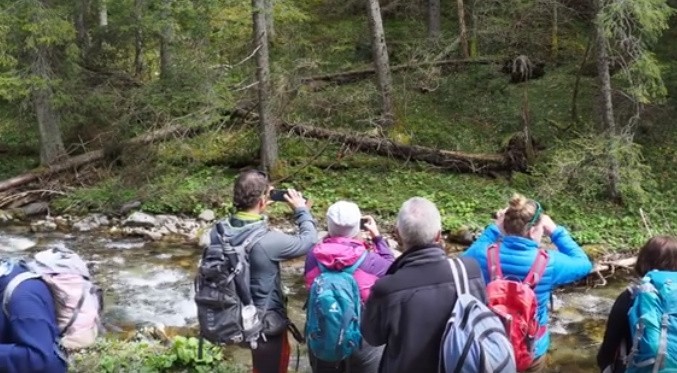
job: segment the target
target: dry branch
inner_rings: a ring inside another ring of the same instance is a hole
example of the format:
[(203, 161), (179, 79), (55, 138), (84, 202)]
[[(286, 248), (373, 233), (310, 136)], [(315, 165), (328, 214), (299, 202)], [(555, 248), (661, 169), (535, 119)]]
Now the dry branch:
[(387, 139), (368, 136), (361, 134), (352, 134), (298, 124), (280, 123), (282, 129), (303, 137), (325, 140), (332, 140), (352, 147), (357, 150), (409, 160), (422, 161), (439, 166), (445, 169), (449, 169), (461, 172), (482, 173), (501, 171), (511, 171), (516, 169), (508, 160), (509, 158), (502, 154), (477, 154), (435, 149), (420, 146), (399, 144)]
[[(342, 72), (326, 74), (301, 78), (300, 82), (303, 84), (309, 84), (315, 82), (329, 82), (340, 85), (354, 82), (365, 79), (375, 74), (375, 68), (369, 68)], [(391, 72), (403, 71), (426, 67), (434, 67), (454, 65), (489, 64), (496, 63), (498, 60), (490, 59), (455, 59), (453, 60), (446, 60), (397, 65), (391, 67)]]
[(597, 263), (593, 268), (590, 273), (612, 272), (613, 273), (616, 269), (620, 268), (624, 268), (628, 269), (633, 267), (635, 265), (637, 258), (635, 257), (629, 257), (631, 258), (626, 258), (618, 260), (612, 261), (608, 261)]

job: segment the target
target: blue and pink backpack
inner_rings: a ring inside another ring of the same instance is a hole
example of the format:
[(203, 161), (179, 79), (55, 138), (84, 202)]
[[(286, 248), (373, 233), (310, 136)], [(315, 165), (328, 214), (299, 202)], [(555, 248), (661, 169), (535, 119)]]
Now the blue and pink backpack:
[(328, 268), (318, 262), (321, 273), (311, 284), (307, 306), (306, 337), (309, 350), (320, 360), (328, 362), (339, 362), (346, 359), (361, 347), (362, 339), (360, 328), (361, 311), (362, 305), (358, 284), (354, 277), (354, 273), (366, 258), (368, 252), (364, 252), (355, 263), (348, 267), (338, 270)]

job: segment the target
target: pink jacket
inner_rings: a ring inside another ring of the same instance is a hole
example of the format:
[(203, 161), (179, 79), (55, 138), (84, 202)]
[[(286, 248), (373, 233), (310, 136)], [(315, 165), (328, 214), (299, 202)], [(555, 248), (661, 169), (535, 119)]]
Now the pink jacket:
[[(306, 258), (304, 277), (307, 290), (320, 273), (318, 262), (330, 269), (342, 269), (350, 266), (356, 262), (368, 248), (365, 241), (342, 237), (326, 237), (322, 242), (315, 245), (308, 254)], [(361, 299), (364, 303), (369, 296), (371, 288), (377, 279), (385, 275), (395, 258), (384, 238), (379, 236), (374, 239), (374, 250), (368, 251), (367, 256), (355, 272), (354, 276), (360, 290)]]

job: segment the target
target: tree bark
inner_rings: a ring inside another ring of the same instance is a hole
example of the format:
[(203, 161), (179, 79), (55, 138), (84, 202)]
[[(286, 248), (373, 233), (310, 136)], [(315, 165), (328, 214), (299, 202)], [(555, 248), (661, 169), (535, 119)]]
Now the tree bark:
[(82, 53), (89, 48), (89, 37), (87, 32), (87, 28), (85, 19), (87, 11), (89, 7), (89, 0), (78, 0), (75, 7), (74, 24), (76, 32), (76, 37), (77, 43)]
[(49, 58), (49, 47), (42, 45), (37, 45), (34, 54), (34, 60), (31, 65), (32, 75), (41, 80), (41, 84), (32, 91), (32, 101), (37, 118), (40, 138), (40, 159), (42, 165), (50, 165), (60, 160), (66, 156), (65, 148), (62, 139), (60, 127), (60, 118), (53, 102), (54, 94), (51, 85), (51, 68)]
[[(608, 195), (612, 200), (617, 201), (621, 200), (621, 195), (619, 186), (620, 180), (620, 173), (618, 160), (615, 156), (614, 150), (617, 139), (617, 128), (614, 115), (614, 111), (612, 97), (612, 91), (609, 67), (610, 57), (609, 59), (608, 42), (605, 36), (603, 26), (598, 15), (595, 24), (595, 37), (596, 43), (598, 77), (600, 81), (600, 89), (602, 104), (602, 120), (605, 126), (608, 143), (608, 155), (609, 163), (607, 172), (608, 174)], [(601, 1), (598, 0), (598, 12), (601, 8)]]
[(457, 0), (457, 8), (459, 27), (459, 43), (461, 49), (461, 53), (463, 58), (469, 58), (470, 54), (469, 51), (468, 40), (468, 36), (465, 19), (465, 13), (464, 4), (463, 0)]
[(553, 61), (557, 61), (559, 47), (558, 26), (558, 10), (559, 0), (552, 1), (552, 8), (553, 6), (552, 13), (553, 17), (552, 19), (551, 42), (551, 58)]
[(143, 33), (142, 29), (144, 0), (134, 0), (134, 7), (135, 29), (135, 45), (134, 68), (134, 74), (135, 78), (140, 78), (143, 73), (144, 68), (143, 47)]
[(469, 54), (471, 58), (477, 57), (479, 54), (478, 46), (477, 25), (477, 19), (476, 0), (470, 0), (469, 4), (470, 22), (471, 20), (470, 29), (470, 37)]
[(259, 105), (258, 109), (260, 126), (260, 136), (261, 146), (260, 153), (261, 163), (264, 169), (269, 172), (273, 171), (277, 162), (278, 155), (277, 132), (274, 120), (272, 115), (271, 96), (268, 35), (266, 29), (265, 0), (252, 0), (253, 28), (253, 39), (256, 50), (256, 60), (257, 68), (256, 72), (258, 81), (257, 87), (258, 91)]
[(274, 0), (264, 0), (265, 10), (265, 15), (266, 29), (268, 37), (269, 42), (275, 38), (274, 15), (274, 3), (273, 5)]
[(428, 0), (427, 15), (428, 37), (430, 44), (435, 44), (438, 42), (441, 35), (440, 6), (440, 0)]
[(581, 77), (589, 56), (590, 51), (592, 46), (592, 41), (589, 37), (587, 44), (585, 52), (577, 73), (574, 85), (572, 96), (571, 117), (574, 122), (579, 120), (578, 116), (578, 112), (577, 101), (580, 84)]
[(173, 33), (171, 15), (172, 0), (163, 0), (162, 5), (162, 16), (161, 16), (163, 24), (160, 34), (160, 78), (163, 80), (171, 79), (173, 66), (173, 52), (172, 48), (173, 38)]
[(102, 28), (108, 26), (108, 17), (107, 4), (107, 0), (100, 0), (99, 17), (99, 24)]
[(369, 22), (372, 35), (372, 49), (374, 64), (381, 101), (381, 109), (382, 123), (384, 127), (390, 127), (394, 122), (394, 110), (392, 81), (389, 63), (389, 59), (384, 31), (380, 8), (379, 0), (368, 0)]
[(354, 149), (380, 155), (394, 157), (407, 160), (415, 160), (422, 161), (448, 169), (460, 172), (485, 173), (500, 171), (513, 171), (513, 166), (507, 157), (502, 154), (476, 154), (434, 149), (421, 146), (407, 146), (383, 138), (367, 136), (363, 134), (350, 134), (327, 129), (298, 124), (281, 123), (281, 129), (305, 137), (326, 140), (332, 140), (347, 145)]

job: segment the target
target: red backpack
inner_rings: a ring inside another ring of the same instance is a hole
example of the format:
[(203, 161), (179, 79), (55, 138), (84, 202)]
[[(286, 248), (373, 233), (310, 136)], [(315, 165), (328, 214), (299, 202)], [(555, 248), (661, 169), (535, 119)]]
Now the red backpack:
[(530, 367), (534, 359), (534, 341), (543, 335), (547, 330), (545, 326), (540, 327), (537, 319), (538, 301), (533, 289), (543, 277), (549, 257), (546, 250), (539, 250), (532, 267), (523, 281), (508, 279), (504, 278), (500, 263), (499, 246), (495, 244), (488, 247), (487, 261), (490, 277), (490, 281), (487, 286), (486, 292), (489, 306), (503, 321), (508, 336), (513, 347), (518, 371), (524, 371)]

